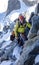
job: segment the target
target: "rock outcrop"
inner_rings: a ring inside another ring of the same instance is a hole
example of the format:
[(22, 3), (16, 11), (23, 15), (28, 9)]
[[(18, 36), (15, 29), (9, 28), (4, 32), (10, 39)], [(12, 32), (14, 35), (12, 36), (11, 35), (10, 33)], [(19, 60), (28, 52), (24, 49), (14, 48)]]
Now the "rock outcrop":
[[(34, 59), (36, 54), (37, 55), (38, 53), (39, 55), (39, 33), (37, 36), (32, 39), (29, 39), (27, 42), (26, 40), (21, 54), (19, 58), (14, 64), (15, 65), (33, 65)], [(14, 60), (13, 57), (12, 52), (13, 54), (13, 50), (17, 44), (16, 44), (15, 40), (14, 42), (11, 42), (10, 45), (9, 45), (4, 49), (1, 50), (0, 48), (0, 60), (1, 64), (2, 62), (8, 60), (6, 61), (11, 60), (13, 61)], [(14, 43), (15, 43), (15, 44), (14, 45)], [(7, 48), (8, 48), (8, 49), (7, 50)], [(34, 50), (33, 51), (33, 49), (34, 49)], [(35, 55), (34, 55), (34, 54), (35, 54)]]
[[(16, 65), (27, 65), (26, 62), (29, 58), (29, 54), (36, 46), (39, 46), (39, 35), (35, 37), (33, 39), (30, 39), (28, 41), (25, 42), (22, 54), (21, 54), (20, 59), (17, 61)], [(39, 47), (38, 47), (38, 49), (35, 50), (39, 50)], [(32, 56), (31, 56), (31, 60), (32, 60)], [(28, 64), (29, 62), (27, 62)], [(37, 51), (38, 52), (38, 51)], [(29, 65), (29, 64), (28, 65)]]
[[(21, 8), (21, 5), (20, 0), (9, 0), (8, 3), (8, 7), (6, 12), (6, 16), (10, 14), (13, 10), (17, 10)], [(32, 6), (38, 3), (38, 0), (28, 1), (30, 0), (22, 0), (25, 4), (27, 6)]]
[(14, 10), (20, 9), (21, 5), (20, 6), (20, 1), (18, 0), (9, 0), (8, 2), (8, 6), (6, 16), (12, 12)]
[(34, 1), (27, 0), (23, 0), (23, 1), (27, 6), (31, 6), (35, 5), (38, 1), (39, 0), (32, 0)]

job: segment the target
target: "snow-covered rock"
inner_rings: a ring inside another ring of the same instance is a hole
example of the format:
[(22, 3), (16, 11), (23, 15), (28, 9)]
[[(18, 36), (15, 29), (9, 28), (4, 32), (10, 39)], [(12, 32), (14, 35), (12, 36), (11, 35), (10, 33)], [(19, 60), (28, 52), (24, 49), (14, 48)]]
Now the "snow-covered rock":
[[(39, 42), (39, 36), (36, 37), (25, 42), (24, 48), (21, 56), (20, 57), (20, 58), (16, 64), (15, 65), (27, 65), (28, 64), (28, 61), (27, 61), (29, 58), (29, 54), (35, 47), (36, 46), (39, 46)], [(39, 50), (38, 52), (39, 48), (39, 47), (38, 47), (38, 50), (36, 47), (37, 50), (38, 51), (34, 51), (35, 53), (39, 52)], [(32, 63), (32, 65), (34, 64), (31, 62), (30, 62), (31, 60), (29, 62), (30, 63)], [(33, 60), (33, 55), (31, 57)], [(27, 64), (26, 64), (26, 63), (27, 63)]]
[(0, 64), (1, 65), (10, 65), (11, 63), (11, 61), (6, 62), (8, 61), (3, 61), (2, 64)]

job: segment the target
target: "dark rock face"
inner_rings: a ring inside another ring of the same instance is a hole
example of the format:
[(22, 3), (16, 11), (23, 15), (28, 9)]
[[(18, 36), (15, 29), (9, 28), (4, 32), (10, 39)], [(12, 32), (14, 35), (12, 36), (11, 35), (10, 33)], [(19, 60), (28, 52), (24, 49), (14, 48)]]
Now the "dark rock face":
[(24, 65), (32, 65), (36, 62), (33, 61), (35, 61), (35, 57), (39, 54), (39, 46), (36, 46), (28, 55), (28, 57), (26, 61), (25, 60)]
[(35, 55), (34, 57), (33, 55), (29, 57), (27, 61), (24, 62), (24, 65), (33, 65), (35, 57)]
[(7, 13), (6, 16), (11, 12), (14, 10), (20, 9), (21, 5), (20, 7), (20, 1), (16, 0), (9, 0), (8, 3)]

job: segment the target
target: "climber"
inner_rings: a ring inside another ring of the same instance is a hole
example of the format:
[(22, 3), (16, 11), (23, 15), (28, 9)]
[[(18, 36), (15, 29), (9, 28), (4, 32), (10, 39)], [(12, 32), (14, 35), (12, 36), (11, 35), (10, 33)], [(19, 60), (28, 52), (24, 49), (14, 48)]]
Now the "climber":
[[(39, 29), (39, 11), (35, 13), (35, 14), (32, 18), (32, 26), (27, 37), (29, 38), (27, 39), (30, 39), (38, 35), (37, 34), (37, 33)], [(38, 6), (39, 6), (38, 4), (37, 6), (37, 10), (39, 10)]]
[[(28, 40), (27, 35), (28, 32), (27, 32), (26, 28), (27, 26), (30, 30), (31, 26), (31, 25), (28, 21), (27, 23), (23, 15), (21, 14), (20, 14), (16, 23), (15, 32), (15, 37), (18, 41), (18, 43), (23, 43), (23, 39), (24, 40)], [(20, 42), (20, 38), (21, 38), (21, 40), (22, 42)], [(20, 36), (21, 36), (22, 37), (20, 37)]]

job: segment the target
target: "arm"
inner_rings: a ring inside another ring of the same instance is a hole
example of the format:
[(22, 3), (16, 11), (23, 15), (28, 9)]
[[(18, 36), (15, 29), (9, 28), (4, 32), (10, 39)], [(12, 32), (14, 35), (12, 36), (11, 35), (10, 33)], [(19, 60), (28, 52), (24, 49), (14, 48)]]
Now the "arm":
[(18, 35), (18, 22), (16, 22), (15, 33), (15, 37), (19, 36)]
[(27, 23), (27, 27), (31, 28), (31, 25), (28, 21)]

